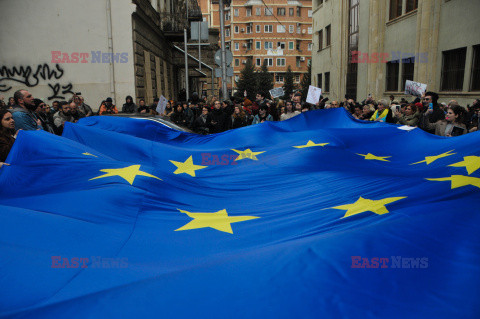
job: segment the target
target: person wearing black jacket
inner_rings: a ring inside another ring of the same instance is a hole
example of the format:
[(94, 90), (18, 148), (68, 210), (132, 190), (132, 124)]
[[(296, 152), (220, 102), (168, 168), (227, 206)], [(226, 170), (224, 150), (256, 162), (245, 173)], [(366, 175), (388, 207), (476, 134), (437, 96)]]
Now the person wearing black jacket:
[(234, 107), (234, 111), (230, 118), (229, 125), (228, 129), (234, 129), (242, 127), (247, 126), (247, 118), (245, 113), (238, 104)]
[(212, 125), (211, 129), (211, 133), (217, 133), (222, 132), (225, 130), (225, 126), (226, 120), (225, 114), (221, 108), (221, 104), (218, 100), (214, 102), (214, 107), (210, 115), (211, 115), (211, 125)]
[(204, 106), (202, 108), (202, 112), (195, 120), (193, 126), (194, 131), (199, 134), (206, 134), (210, 133), (211, 125), (211, 116), (210, 116), (208, 107)]
[(127, 103), (123, 104), (122, 111), (122, 113), (130, 113), (128, 114), (136, 113), (137, 111), (137, 106), (133, 101), (133, 100), (132, 96), (127, 96), (126, 98), (126, 102)]
[(180, 126), (185, 127), (187, 126), (187, 118), (183, 108), (182, 104), (178, 103), (176, 106), (174, 113), (170, 117), (172, 121), (176, 124)]
[(428, 132), (435, 134), (435, 130), (428, 129), (428, 126), (421, 124), (425, 121), (424, 117), (427, 117), (426, 113), (429, 109), (433, 109), (428, 117), (429, 123), (435, 123), (445, 119), (445, 113), (440, 107), (438, 103), (439, 97), (437, 93), (433, 92), (426, 92), (422, 102), (423, 102), (423, 112), (420, 119), (419, 123), (419, 127)]

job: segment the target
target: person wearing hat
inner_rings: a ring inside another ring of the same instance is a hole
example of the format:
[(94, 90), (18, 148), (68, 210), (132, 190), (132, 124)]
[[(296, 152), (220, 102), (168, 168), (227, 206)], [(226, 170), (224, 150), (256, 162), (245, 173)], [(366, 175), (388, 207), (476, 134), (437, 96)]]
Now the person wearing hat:
[(105, 101), (100, 108), (99, 113), (99, 115), (110, 114), (118, 114), (118, 111), (115, 105), (113, 105), (113, 102), (111, 97), (108, 97)]

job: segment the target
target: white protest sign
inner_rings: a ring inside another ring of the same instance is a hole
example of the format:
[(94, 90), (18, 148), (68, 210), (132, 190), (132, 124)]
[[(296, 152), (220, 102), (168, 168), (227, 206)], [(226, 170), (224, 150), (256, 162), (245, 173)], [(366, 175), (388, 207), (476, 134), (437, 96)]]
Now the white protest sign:
[(168, 101), (162, 94), (157, 105), (156, 110), (160, 115), (164, 113), (166, 106), (168, 102)]
[(421, 83), (408, 80), (406, 80), (405, 89), (405, 94), (407, 95), (411, 95), (421, 97), (426, 91), (427, 85)]
[(269, 91), (269, 92), (273, 99), (274, 98), (278, 98), (283, 96), (284, 94), (283, 87), (278, 87), (280, 88), (276, 88)]
[(321, 95), (322, 89), (317, 87), (311, 86), (310, 84), (307, 97), (306, 102), (315, 105), (319, 100)]

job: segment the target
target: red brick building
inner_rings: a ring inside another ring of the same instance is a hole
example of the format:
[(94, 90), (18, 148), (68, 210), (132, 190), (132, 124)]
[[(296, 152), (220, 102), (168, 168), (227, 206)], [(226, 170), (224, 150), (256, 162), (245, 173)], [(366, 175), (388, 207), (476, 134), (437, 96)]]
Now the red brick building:
[[(265, 59), (267, 59), (269, 71), (274, 74), (275, 87), (283, 86), (284, 76), (289, 65), (295, 75), (295, 83), (300, 83), (303, 73), (307, 72), (308, 64), (311, 59), (312, 47), (312, 0), (232, 0), (230, 6), (225, 7), (225, 35), (226, 45), (232, 52), (234, 56), (233, 63), (235, 77), (239, 76), (242, 69), (248, 58), (251, 58), (255, 66), (260, 67)], [(210, 28), (220, 28), (218, 0), (198, 0), (204, 20), (209, 22)], [(229, 83), (229, 88), (235, 87), (234, 78)]]

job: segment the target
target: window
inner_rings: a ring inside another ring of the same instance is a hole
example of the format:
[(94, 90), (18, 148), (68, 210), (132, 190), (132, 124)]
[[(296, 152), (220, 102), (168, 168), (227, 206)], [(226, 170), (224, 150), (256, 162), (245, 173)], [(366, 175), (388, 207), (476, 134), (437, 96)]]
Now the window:
[(273, 42), (270, 42), (266, 41), (265, 44), (265, 50), (272, 49), (273, 49)]
[(412, 58), (403, 59), (402, 62), (402, 74), (401, 91), (405, 91), (405, 84), (406, 80), (410, 80), (413, 81), (414, 74), (415, 58), (416, 57), (412, 57)]
[(266, 61), (267, 66), (273, 66), (273, 58), (265, 58), (264, 61)]
[(255, 44), (256, 51), (257, 50), (261, 50), (261, 42), (260, 41), (256, 41)]
[(308, 43), (308, 51), (312, 51), (313, 45), (313, 43)]
[(289, 43), (288, 49), (290, 50), (294, 50), (294, 43), (295, 42), (291, 41)]
[(296, 50), (300, 51), (301, 53), (300, 45), (301, 47), (301, 45), (300, 41), (297, 41), (296, 46)]
[(252, 40), (248, 40), (250, 41), (246, 43), (246, 45), (247, 51), (252, 50), (253, 41)]
[(310, 27), (312, 26), (308, 27), (307, 31), (308, 29), (308, 34), (312, 34), (312, 27)]
[(231, 13), (227, 12), (225, 14), (225, 21), (229, 21), (230, 19), (230, 14)]
[(261, 32), (261, 25), (256, 25), (256, 32), (259, 33)]
[(227, 41), (225, 45), (226, 49), (230, 50), (230, 43), (228, 42)]
[(286, 46), (285, 42), (277, 42), (277, 49), (279, 48), (283, 50), (283, 48), (284, 50)]
[(301, 7), (297, 7), (297, 11), (296, 9), (297, 13), (297, 17), (301, 17)]
[(256, 9), (256, 14), (257, 16), (261, 16), (261, 9), (262, 8), (258, 7)]
[(283, 83), (284, 81), (284, 76), (282, 75), (276, 75), (275, 78), (275, 82), (279, 83)]
[(299, 68), (301, 67), (301, 61), (299, 57), (297, 57), (296, 62), (296, 67)]
[(289, 33), (291, 33), (291, 34), (295, 32), (295, 26), (294, 25), (290, 25), (289, 28)]
[(265, 25), (264, 28), (264, 32), (267, 33), (272, 33), (273, 31), (273, 25)]
[(235, 59), (235, 66), (239, 66), (240, 64), (240, 60), (239, 59)]
[(252, 25), (247, 25), (246, 28), (246, 33), (248, 34), (252, 33)]
[(406, 3), (406, 13), (407, 13), (411, 11), (416, 10), (418, 7), (418, 0), (407, 0)]
[(402, 15), (402, 1), (404, 0), (390, 0), (390, 7), (389, 16), (390, 20), (394, 19)]
[(301, 27), (299, 26), (297, 26), (297, 33), (300, 34), (301, 34)]
[(235, 8), (237, 9), (234, 9), (234, 16), (237, 17), (239, 16), (239, 9)]
[(442, 75), (441, 80), (441, 91), (462, 91), (463, 87), (466, 56), (467, 48), (461, 48), (456, 50), (444, 51), (443, 54)]
[(235, 25), (234, 28), (234, 33), (239, 33), (239, 26)]
[(397, 60), (398, 61), (393, 61), (387, 62), (386, 67), (386, 91), (398, 91), (399, 70), (399, 61)]
[(311, 18), (312, 16), (313, 11), (312, 10), (308, 10), (308, 12), (307, 16)]
[(283, 25), (277, 25), (277, 33), (285, 33), (286, 31), (285, 26)]
[(252, 9), (251, 8), (247, 8), (246, 11), (246, 16), (249, 17), (252, 15)]
[(325, 75), (325, 79), (324, 92), (329, 92), (330, 86), (330, 72), (326, 72)]
[(319, 45), (318, 50), (322, 50), (323, 48), (323, 30), (320, 30), (318, 34), (318, 39)]
[(277, 58), (277, 62), (276, 60), (277, 66), (285, 66), (285, 62), (286, 64), (285, 58)]
[(256, 66), (261, 66), (261, 59), (260, 58), (256, 58)]
[(240, 78), (240, 77), (236, 75), (234, 78), (235, 78), (235, 82), (238, 82)]
[(473, 58), (472, 69), (471, 82), (471, 86), (470, 90), (473, 91), (480, 91), (480, 45), (477, 45), (473, 47)]
[(230, 37), (230, 28), (225, 28), (225, 35), (226, 37)]
[(285, 8), (277, 8), (277, 16), (285, 16), (286, 12)]
[(295, 82), (298, 83), (300, 82), (300, 75), (295, 75)]
[(234, 45), (236, 51), (239, 50), (239, 43), (237, 42), (235, 42)]
[(273, 11), (272, 8), (266, 7), (264, 11), (265, 11), (265, 16), (271, 16), (273, 15)]
[(317, 75), (317, 87), (322, 88), (322, 74), (320, 73), (318, 74)]
[(325, 28), (326, 34), (326, 45), (327, 47), (331, 45), (331, 25), (329, 25)]

